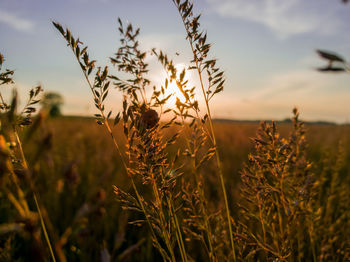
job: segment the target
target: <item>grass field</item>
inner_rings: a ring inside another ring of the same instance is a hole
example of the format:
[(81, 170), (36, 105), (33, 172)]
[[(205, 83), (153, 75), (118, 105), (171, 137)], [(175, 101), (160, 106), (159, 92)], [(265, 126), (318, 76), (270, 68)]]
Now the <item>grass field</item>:
[[(126, 177), (119, 158), (110, 142), (109, 134), (91, 118), (57, 118), (46, 121), (36, 132), (28, 143), (24, 143), (24, 150), (29, 164), (35, 171), (35, 182), (40, 200), (45, 208), (50, 221), (47, 227), (51, 239), (55, 244), (66, 235), (62, 249), (68, 261), (104, 261), (108, 261), (109, 256), (115, 261), (148, 261), (161, 260), (154, 249), (147, 228), (128, 224), (128, 222), (141, 218), (136, 212), (123, 211), (113, 192), (112, 185), (117, 185), (127, 191), (132, 192), (130, 182)], [(241, 185), (240, 173), (248, 159), (248, 154), (253, 151), (254, 144), (252, 140), (256, 135), (259, 124), (253, 123), (215, 122), (215, 128), (222, 159), (230, 206), (233, 218), (239, 219), (241, 212), (238, 205), (241, 201), (239, 189)], [(312, 163), (312, 172), (330, 182), (337, 154), (340, 141), (344, 151), (343, 165), (339, 170), (339, 178), (349, 189), (349, 168), (344, 164), (349, 162), (350, 152), (350, 127), (335, 125), (306, 125), (306, 135), (308, 143), (307, 154)], [(4, 235), (1, 239), (1, 261), (27, 261), (26, 251), (31, 257), (33, 251), (29, 247), (30, 238), (22, 238), (15, 233)], [(201, 171), (207, 186), (205, 190), (211, 208), (225, 208), (219, 203), (220, 195), (217, 185), (214, 167), (209, 163)], [(1, 224), (16, 216), (2, 192), (0, 205), (1, 211)], [(292, 127), (292, 123), (281, 123), (277, 125), (282, 137), (287, 137)], [(203, 259), (203, 250), (190, 241), (195, 252), (191, 254), (196, 261)], [(46, 151), (40, 153), (40, 160), (35, 159), (38, 155), (36, 144), (44, 143), (48, 144)], [(191, 174), (185, 173), (183, 179), (193, 181)], [(116, 128), (116, 138), (121, 137), (121, 128)], [(170, 157), (175, 151), (170, 148)], [(33, 205), (31, 200), (28, 204)]]

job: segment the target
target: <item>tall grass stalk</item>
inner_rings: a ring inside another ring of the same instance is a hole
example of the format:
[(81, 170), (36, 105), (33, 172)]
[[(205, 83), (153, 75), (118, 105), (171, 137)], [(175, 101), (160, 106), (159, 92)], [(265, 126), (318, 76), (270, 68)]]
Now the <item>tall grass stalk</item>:
[[(131, 125), (135, 126), (137, 133), (139, 133), (141, 142), (147, 144), (150, 142), (153, 144), (155, 150), (160, 150), (159, 153), (162, 154), (162, 142), (159, 142), (161, 130), (167, 126), (166, 124), (161, 127), (155, 123), (159, 121), (157, 114), (151, 107), (162, 106), (165, 100), (161, 101), (158, 97), (156, 89), (153, 90), (153, 94), (150, 100), (147, 100), (146, 87), (150, 84), (149, 80), (145, 78), (144, 74), (148, 72), (147, 68), (148, 64), (145, 62), (146, 52), (142, 52), (138, 47), (137, 37), (139, 33), (139, 28), (134, 31), (131, 23), (124, 28), (120, 19), (118, 19), (119, 25), (119, 31), (121, 34), (121, 46), (115, 56), (110, 58), (112, 63), (117, 66), (118, 70), (132, 75), (135, 78), (124, 81), (115, 76), (110, 77), (117, 81), (115, 84), (117, 88), (127, 93), (133, 107), (140, 107), (141, 113), (141, 130), (138, 126), (137, 121), (132, 120)], [(173, 200), (173, 194), (170, 189), (165, 195), (166, 203), (163, 203), (162, 199), (158, 194), (164, 190), (157, 184), (157, 174), (153, 174), (152, 170), (156, 166), (152, 167), (153, 163), (148, 163), (151, 168), (150, 176), (154, 195), (158, 204), (163, 229), (166, 230), (164, 227), (165, 214), (162, 206), (167, 205), (171, 221), (175, 229), (176, 240), (178, 244), (179, 249), (182, 260), (186, 262), (187, 258), (186, 250), (183, 239), (181, 226), (176, 213), (175, 204)], [(160, 176), (162, 182), (166, 182), (166, 171), (163, 165), (158, 175)], [(136, 90), (140, 92), (142, 99), (140, 103), (137, 97)], [(147, 123), (148, 114), (154, 115), (150, 119), (151, 123)], [(144, 128), (152, 130), (150, 134), (144, 133)], [(151, 134), (154, 134), (154, 141), (149, 141)], [(124, 123), (128, 117), (123, 117)], [(149, 156), (153, 159), (153, 153)], [(146, 157), (145, 161), (146, 165), (148, 161)], [(152, 105), (154, 98), (156, 102)], [(132, 142), (129, 147), (132, 149)], [(134, 138), (128, 138), (132, 141)], [(165, 239), (167, 243), (170, 240)], [(155, 124), (154, 129), (151, 127)], [(152, 123), (155, 119), (156, 121)], [(168, 124), (170, 125), (171, 121)]]
[(35, 192), (34, 195), (34, 199), (37, 210), (40, 218), (41, 224), (44, 234), (45, 238), (49, 248), (52, 260), (55, 262), (56, 262), (55, 256), (52, 248), (48, 234), (46, 228), (45, 224), (41, 211), (37, 198)]
[[(192, 96), (191, 91), (186, 89), (187, 82), (185, 79), (185, 70), (179, 73), (174, 64), (173, 60), (170, 60), (167, 55), (160, 51), (159, 52), (154, 49), (153, 48), (152, 52), (157, 58), (162, 65), (167, 76), (165, 86), (167, 86), (169, 82), (176, 82), (176, 84), (182, 91), (186, 96), (188, 101), (182, 103), (177, 100), (176, 107), (177, 112), (173, 111), (180, 117), (182, 125), (182, 132), (184, 136), (186, 142), (187, 148), (191, 155), (190, 159), (192, 170), (192, 174), (194, 175), (197, 192), (199, 192), (200, 210), (204, 217), (204, 225), (206, 237), (205, 237), (201, 231), (204, 241), (205, 245), (209, 244), (209, 251), (207, 248), (209, 258), (211, 261), (215, 261), (215, 253), (213, 248), (212, 239), (212, 231), (209, 222), (209, 218), (206, 206), (206, 200), (202, 186), (203, 182), (198, 173), (198, 168), (196, 164), (196, 155), (198, 154), (197, 150), (192, 150), (190, 143), (191, 132), (194, 122), (192, 122), (189, 126), (186, 122), (186, 118), (191, 115), (184, 108), (192, 109), (197, 117), (197, 120), (194, 118), (197, 122), (201, 122), (198, 120), (200, 119), (198, 109), (195, 105), (197, 104), (196, 100), (191, 100)], [(207, 130), (203, 129), (204, 133)], [(205, 239), (207, 239), (207, 243), (206, 244)]]
[[(109, 82), (106, 84), (101, 83), (106, 80), (108, 74), (107, 67), (102, 71), (98, 70), (95, 81), (101, 90), (100, 96), (94, 89), (95, 85), (90, 82), (88, 75), (92, 71), (91, 67), (82, 65), (81, 60), (81, 55), (86, 60), (85, 63), (90, 65), (88, 59), (83, 56), (87, 55), (86, 50), (82, 53), (80, 52), (79, 45), (79, 39), (75, 41), (67, 28), (66, 33), (58, 23), (54, 22), (55, 27), (60, 31), (67, 41), (80, 65), (83, 72), (84, 76), (88, 83), (94, 99), (96, 106), (100, 112), (99, 117), (102, 119), (105, 126), (113, 141), (113, 143), (121, 158), (123, 165), (131, 180), (131, 183), (143, 212), (150, 227), (152, 234), (155, 238), (155, 241), (158, 242), (151, 223), (148, 217), (149, 216), (143, 204), (143, 201), (134, 181), (133, 176), (130, 172), (130, 168), (128, 167), (120, 150), (120, 148), (114, 136), (109, 124), (108, 119), (105, 115), (103, 101), (107, 95)], [(163, 204), (158, 192), (160, 190), (155, 182), (155, 178), (152, 178), (153, 190), (154, 195), (159, 206), (160, 220), (163, 237), (172, 260), (175, 261), (175, 256), (170, 241), (171, 236), (165, 233), (167, 230), (165, 226), (165, 215), (162, 206)], [(180, 226), (171, 197), (166, 196), (169, 207), (169, 213), (173, 222), (174, 227), (176, 228), (176, 232), (175, 232), (182, 260), (185, 262), (187, 261), (187, 257)], [(143, 103), (147, 106), (146, 93), (143, 85), (140, 90), (140, 93), (143, 99)], [(157, 249), (161, 249), (160, 243), (156, 243)], [(119, 19), (121, 28), (122, 28), (122, 24)], [(101, 120), (97, 122), (101, 124)], [(129, 38), (129, 35), (124, 36)], [(133, 95), (131, 98), (134, 99)], [(101, 99), (102, 94), (103, 98)]]
[[(53, 22), (53, 24), (63, 36), (67, 40), (68, 44), (71, 48), (82, 70), (84, 76), (92, 93), (95, 103), (101, 115), (104, 124), (108, 132), (119, 155), (123, 165), (125, 171), (130, 179), (132, 186), (137, 198), (139, 205), (140, 205), (150, 230), (156, 246), (161, 250), (161, 246), (157, 239), (156, 235), (154, 231), (148, 215), (144, 206), (143, 201), (134, 181), (133, 176), (129, 173), (129, 169), (124, 159), (124, 157), (116, 140), (113, 133), (108, 120), (104, 112), (104, 107), (100, 101), (100, 99), (94, 91), (94, 87), (91, 83), (88, 75), (92, 70), (94, 66), (94, 62), (91, 66), (88, 70), (83, 66), (80, 60), (80, 56), (88, 53), (80, 53), (79, 49), (79, 38), (75, 42), (71, 35), (70, 31), (67, 28), (65, 33), (62, 26), (56, 22)], [(104, 73), (105, 74), (104, 79), (105, 81), (107, 75), (108, 70), (106, 66)], [(169, 250), (172, 254), (172, 248), (168, 245)], [(162, 252), (159, 253), (163, 256)], [(173, 257), (172, 261), (174, 261), (174, 257)]]
[[(212, 239), (212, 232), (211, 227), (209, 223), (209, 218), (207, 210), (205, 206), (206, 202), (206, 198), (205, 197), (203, 188), (201, 186), (202, 182), (198, 174), (198, 170), (196, 167), (195, 159), (193, 158), (191, 159), (192, 171), (193, 173), (195, 178), (196, 188), (199, 194), (200, 200), (201, 212), (203, 213), (204, 217), (204, 221), (206, 237), (209, 247), (209, 258), (211, 261), (215, 261), (215, 253), (213, 248)], [(189, 139), (189, 138), (186, 139), (187, 145), (187, 147), (190, 148)], [(183, 125), (185, 125), (184, 120), (182, 117)]]
[[(223, 81), (220, 74), (216, 83), (219, 83), (214, 93), (210, 92), (211, 84), (209, 79), (209, 85), (206, 91), (202, 74), (204, 69), (208, 68), (208, 66), (203, 66), (204, 59), (206, 58), (210, 48), (210, 45), (205, 43), (207, 35), (202, 32), (198, 32), (199, 25), (198, 20), (200, 16), (194, 17), (192, 13), (193, 4), (186, 0), (182, 2), (179, 0), (173, 0), (173, 2), (177, 8), (182, 19), (193, 56), (193, 61), (195, 64), (195, 70), (197, 71), (204, 100), (206, 107), (210, 130), (210, 136), (215, 150), (216, 160), (221, 188), (223, 195), (225, 206), (228, 227), (229, 231), (228, 230), (232, 250), (233, 260), (236, 261), (235, 246), (233, 236), (232, 224), (225, 183), (223, 175), (222, 166), (215, 135), (209, 103), (210, 98), (216, 93), (221, 91), (223, 87)], [(215, 60), (209, 61), (208, 60), (208, 65), (215, 64)], [(207, 69), (208, 77), (212, 77), (211, 72)], [(217, 73), (216, 68), (212, 72)], [(196, 48), (194, 42), (197, 42)]]
[[(24, 152), (21, 141), (18, 134), (17, 127), (18, 123), (14, 122), (12, 125), (13, 132), (21, 159), (21, 164), (25, 172), (25, 178), (30, 190), (33, 195), (33, 200), (34, 198), (36, 208), (39, 215), (40, 220), (42, 229), (45, 237), (45, 240), (48, 246), (52, 260), (56, 262), (56, 261), (52, 246), (49, 236), (46, 229), (45, 222), (43, 218), (40, 206), (38, 202), (36, 189), (31, 179), (28, 175), (30, 169), (29, 168)], [(17, 103), (17, 95), (15, 92), (14, 96), (12, 106), (10, 114), (15, 114)], [(12, 176), (16, 185), (19, 194), (22, 195), (24, 194), (18, 185), (16, 176), (12, 171)], [(31, 95), (26, 106), (24, 108), (21, 114), (31, 105), (32, 100), (33, 96)], [(27, 205), (24, 197), (21, 197), (23, 204), (25, 202), (26, 212), (29, 212), (28, 205)], [(37, 90), (37, 95), (41, 90), (41, 86)], [(2, 102), (4, 103), (3, 97)]]

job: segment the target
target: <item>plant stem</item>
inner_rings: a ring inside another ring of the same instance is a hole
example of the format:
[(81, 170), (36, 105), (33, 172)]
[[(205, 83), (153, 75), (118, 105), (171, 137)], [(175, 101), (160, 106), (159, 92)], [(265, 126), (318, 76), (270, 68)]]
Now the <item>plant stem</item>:
[[(159, 206), (160, 214), (159, 213), (160, 218), (160, 222), (161, 224), (163, 237), (171, 256), (172, 260), (172, 261), (176, 261), (172, 247), (171, 248), (170, 237), (169, 232), (167, 231), (165, 223), (165, 218), (162, 206), (162, 204), (158, 191), (157, 187), (156, 182), (153, 177), (152, 185), (153, 191), (156, 198), (156, 200)], [(181, 253), (182, 259), (184, 262), (184, 260), (182, 252)], [(167, 233), (169, 234), (164, 234)], [(181, 247), (180, 250), (181, 252)]]
[[(199, 77), (202, 91), (205, 101), (208, 118), (213, 145), (215, 149), (216, 160), (218, 168), (219, 176), (219, 178), (224, 199), (227, 219), (227, 221), (229, 229), (230, 239), (233, 256), (233, 260), (236, 261), (235, 247), (233, 238), (233, 234), (231, 220), (230, 212), (228, 202), (227, 193), (226, 191), (221, 162), (220, 158), (216, 141), (215, 134), (213, 126), (211, 113), (209, 105), (209, 100), (204, 88), (204, 85), (201, 72), (200, 69), (198, 60), (196, 55), (195, 55), (195, 59), (196, 67)], [(189, 40), (193, 54), (195, 54), (195, 50), (194, 51), (193, 43)]]
[(33, 192), (35, 202), (37, 210), (38, 210), (39, 215), (41, 223), (42, 228), (44, 233), (45, 238), (48, 244), (51, 256), (54, 262), (56, 262), (56, 261), (51, 244), (50, 243), (49, 237), (47, 232), (44, 220), (42, 215), (41, 212), (38, 202), (35, 192)]
[[(161, 247), (160, 243), (159, 243), (148, 216), (141, 197), (139, 193), (133, 178), (131, 174), (130, 173), (119, 146), (114, 136), (111, 128), (110, 127), (108, 120), (105, 116), (104, 111), (103, 111), (100, 103), (98, 103), (98, 108), (104, 121), (107, 130), (110, 135), (114, 145), (117, 151), (120, 156), (123, 166), (127, 174), (131, 181), (132, 186), (135, 193), (138, 201), (145, 216), (147, 222), (151, 231), (152, 236), (154, 239), (155, 243), (160, 251)], [(98, 101), (97, 97), (93, 90), (93, 87), (85, 71), (86, 70), (82, 70), (84, 76), (96, 101)], [(162, 252), (160, 252), (164, 260), (166, 260), (163, 255)], [(75, 56), (78, 61), (79, 65), (79, 57)], [(75, 54), (73, 48), (72, 50), (74, 54)]]
[[(187, 256), (185, 246), (183, 241), (181, 229), (175, 210), (174, 206), (174, 202), (172, 200), (172, 195), (173, 194), (169, 193), (170, 195), (166, 197), (167, 202), (169, 209), (170, 216), (172, 219), (173, 224), (176, 229), (176, 232), (175, 232), (182, 260), (182, 261), (187, 262)], [(158, 191), (156, 191), (156, 195), (158, 198), (159, 204), (161, 207), (161, 203)], [(164, 179), (164, 171), (163, 169), (161, 173), (162, 179)], [(155, 185), (155, 189), (157, 186), (154, 179), (153, 180)]]
[(176, 232), (179, 244), (179, 246), (183, 261), (187, 262), (187, 256), (185, 246), (183, 241), (182, 234), (179, 222), (177, 217), (175, 207), (174, 209), (174, 204), (172, 200), (172, 195), (169, 196), (171, 197), (167, 197), (167, 200), (174, 223), (177, 230), (177, 232)]
[[(212, 261), (215, 257), (213, 250), (211, 238), (211, 231), (210, 227), (208, 223), (208, 216), (206, 212), (205, 205), (205, 198), (203, 190), (201, 190), (199, 183), (200, 180), (196, 171), (196, 166), (195, 161), (196, 160), (192, 159), (192, 163), (193, 173), (195, 177), (197, 190), (200, 194), (200, 197), (201, 209), (204, 215), (204, 220), (207, 236), (210, 252), (206, 246), (206, 250), (209, 254), (209, 257)], [(180, 111), (179, 113), (181, 117), (183, 127), (184, 125), (185, 127), (185, 122), (183, 113)], [(206, 128), (202, 128), (203, 132), (205, 132), (211, 140), (211, 136), (210, 134)], [(165, 73), (166, 73), (168, 78), (170, 78), (168, 69), (164, 64)], [(198, 112), (198, 110), (194, 109), (195, 113), (196, 113), (197, 119), (200, 119)], [(186, 140), (188, 149), (190, 149), (188, 138)], [(182, 239), (182, 235), (180, 229), (178, 229), (179, 233)], [(177, 79), (176, 81), (179, 85), (180, 84)], [(155, 53), (158, 58), (159, 58), (158, 54), (156, 53)], [(177, 221), (177, 219), (176, 214), (175, 212), (175, 217)], [(204, 240), (204, 237), (203, 233), (201, 233), (203, 237)]]
[(0, 94), (1, 103), (4, 105), (6, 105), (6, 104), (1, 93)]
[[(195, 159), (191, 157), (191, 162), (197, 190), (199, 192), (200, 196), (200, 200), (201, 210), (204, 216), (205, 230), (206, 228), (207, 237), (209, 248), (209, 258), (211, 261), (215, 261), (215, 256), (212, 243), (212, 235), (210, 226), (208, 222), (209, 222), (208, 215), (206, 211), (205, 204), (205, 196), (203, 190), (200, 186), (200, 178), (198, 177)], [(190, 145), (188, 139), (188, 137), (186, 140), (188, 149), (190, 149)], [(182, 123), (184, 125), (185, 125), (184, 118), (182, 114), (181, 113)]]
[[(42, 228), (44, 233), (45, 239), (48, 245), (50, 252), (52, 258), (54, 262), (56, 262), (56, 261), (50, 241), (46, 228), (44, 220), (41, 213), (40, 207), (38, 203), (38, 202), (34, 188), (34, 186), (31, 182), (30, 184), (30, 188), (32, 191), (37, 210), (40, 218)], [(18, 133), (15, 126), (14, 128), (13, 126), (14, 132), (18, 146), (22, 161), (22, 165), (24, 169), (28, 171), (29, 170), (28, 166), (24, 153), (21, 141), (18, 135)], [(28, 178), (27, 180), (30, 182), (30, 181)]]
[[(233, 257), (233, 261), (236, 261), (235, 247), (233, 238), (233, 234), (230, 213), (227, 196), (224, 179), (222, 169), (221, 162), (217, 146), (214, 129), (213, 126), (211, 113), (209, 105), (209, 99), (207, 94), (205, 90), (199, 63), (197, 55), (193, 45), (193, 41), (191, 37), (191, 32), (189, 31), (183, 16), (180, 14), (181, 18), (188, 36), (188, 40), (193, 54), (194, 56), (194, 60), (198, 74), (200, 82), (201, 88), (205, 101), (208, 117), (210, 129), (212, 142), (215, 149), (216, 160), (218, 168), (219, 174), (219, 178), (224, 199), (227, 219), (229, 229), (230, 239)], [(173, 1), (176, 6), (175, 0)]]

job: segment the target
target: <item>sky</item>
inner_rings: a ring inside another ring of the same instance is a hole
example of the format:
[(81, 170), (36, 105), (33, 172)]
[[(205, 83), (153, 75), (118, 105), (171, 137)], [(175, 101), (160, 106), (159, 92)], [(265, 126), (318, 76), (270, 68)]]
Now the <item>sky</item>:
[[(201, 26), (208, 34), (208, 41), (213, 44), (211, 54), (218, 59), (218, 65), (225, 71), (226, 83), (224, 92), (215, 97), (211, 102), (214, 117), (236, 119), (273, 119), (278, 120), (290, 117), (293, 107), (298, 107), (304, 120), (321, 120), (341, 123), (350, 122), (350, 74), (322, 74), (314, 69), (328, 64), (317, 56), (315, 49), (332, 50), (350, 59), (350, 4), (346, 5), (336, 0), (194, 0), (194, 13), (202, 13)], [(6, 58), (4, 67), (15, 70), (15, 86), (24, 100), (29, 89), (40, 83), (46, 91), (55, 91), (63, 95), (65, 101), (63, 113), (73, 115), (86, 115), (95, 113), (90, 91), (77, 64), (73, 55), (56, 29), (52, 26), (51, 21), (56, 21), (69, 28), (74, 36), (79, 36), (82, 41), (89, 46), (90, 57), (96, 59), (101, 67), (109, 63), (109, 59), (119, 47), (119, 34), (117, 30), (117, 18), (141, 28), (140, 41), (143, 49), (159, 48), (166, 52), (178, 65), (187, 65), (191, 58), (189, 45), (186, 40), (183, 26), (179, 15), (171, 0), (0, 0), (0, 51)], [(108, 100), (110, 107), (118, 111), (121, 106), (121, 95), (116, 89)], [(162, 83), (164, 74), (158, 65), (154, 65), (150, 77), (156, 85)], [(1, 93), (9, 93), (10, 87), (1, 87)], [(150, 57), (148, 62), (155, 64), (155, 59)]]

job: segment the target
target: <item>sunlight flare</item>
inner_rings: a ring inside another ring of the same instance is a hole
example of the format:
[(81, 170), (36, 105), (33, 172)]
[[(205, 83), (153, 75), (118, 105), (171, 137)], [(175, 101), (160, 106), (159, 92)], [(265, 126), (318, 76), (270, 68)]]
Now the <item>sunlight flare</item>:
[[(185, 97), (177, 85), (176, 81), (174, 80), (171, 82), (169, 82), (168, 87), (162, 96), (162, 98), (169, 97), (167, 96), (171, 95), (167, 102), (167, 107), (171, 108), (175, 108), (176, 104), (177, 98), (183, 103), (187, 101)], [(177, 75), (178, 77), (185, 68), (185, 74), (184, 81), (188, 81), (187, 87), (188, 85), (189, 87), (192, 83), (191, 75), (191, 71), (186, 69), (189, 67), (183, 63), (176, 63), (175, 67), (177, 71)], [(166, 74), (165, 77), (163, 78), (166, 78)]]

